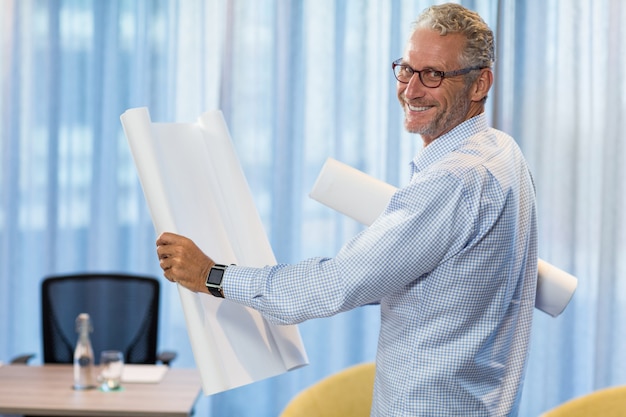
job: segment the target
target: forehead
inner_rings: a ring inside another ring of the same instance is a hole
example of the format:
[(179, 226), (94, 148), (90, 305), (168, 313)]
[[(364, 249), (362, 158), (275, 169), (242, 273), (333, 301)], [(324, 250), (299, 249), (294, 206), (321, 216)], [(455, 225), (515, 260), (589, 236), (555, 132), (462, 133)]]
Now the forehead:
[(457, 33), (449, 34), (442, 36), (439, 32), (425, 28), (418, 28), (413, 32), (406, 45), (403, 58), (410, 66), (417, 69), (427, 67), (431, 68), (448, 70), (457, 68), (459, 63), (459, 57), (465, 45), (465, 39), (463, 35)]

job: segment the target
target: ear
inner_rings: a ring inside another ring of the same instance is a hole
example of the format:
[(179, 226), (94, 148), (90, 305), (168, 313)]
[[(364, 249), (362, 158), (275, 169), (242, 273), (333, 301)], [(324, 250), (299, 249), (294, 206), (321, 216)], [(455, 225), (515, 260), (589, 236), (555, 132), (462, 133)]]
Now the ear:
[(493, 71), (489, 68), (483, 68), (481, 72), (477, 79), (473, 83), (471, 91), (472, 91), (471, 98), (472, 101), (481, 101), (485, 99), (493, 83)]

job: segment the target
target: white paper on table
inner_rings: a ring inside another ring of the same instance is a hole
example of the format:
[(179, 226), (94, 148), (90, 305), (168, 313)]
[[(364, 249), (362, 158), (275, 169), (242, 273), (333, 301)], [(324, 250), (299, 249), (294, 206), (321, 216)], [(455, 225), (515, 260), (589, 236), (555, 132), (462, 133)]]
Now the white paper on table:
[[(352, 218), (367, 226), (371, 225), (384, 210), (397, 189), (391, 185), (370, 176), (356, 169), (331, 158), (328, 158), (322, 169), (310, 194), (311, 198)], [(540, 310), (554, 317), (562, 313), (570, 301), (577, 287), (577, 278), (538, 258), (538, 274), (535, 307)]]
[[(205, 112), (196, 123), (152, 123), (146, 107), (127, 110), (121, 117), (122, 123), (157, 234), (168, 231), (189, 237), (206, 253), (223, 263), (259, 267), (276, 264), (274, 256), (231, 141), (227, 127), (220, 111)], [(199, 370), (205, 395), (213, 394), (283, 373), (309, 363), (297, 326), (277, 326), (266, 322), (258, 312), (233, 302), (190, 291), (179, 285), (178, 287), (194, 357)]]
[(157, 364), (159, 365), (141, 364), (124, 364), (122, 372), (121, 381), (124, 383), (158, 383), (163, 379), (169, 368), (167, 365)]

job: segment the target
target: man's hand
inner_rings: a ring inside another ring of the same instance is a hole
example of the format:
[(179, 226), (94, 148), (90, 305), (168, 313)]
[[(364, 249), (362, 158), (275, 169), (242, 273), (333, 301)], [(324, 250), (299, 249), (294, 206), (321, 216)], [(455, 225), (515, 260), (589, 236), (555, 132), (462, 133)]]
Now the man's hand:
[(208, 293), (205, 283), (206, 279), (208, 273), (215, 263), (212, 259), (202, 252), (194, 242), (186, 237), (171, 233), (165, 232), (160, 235), (156, 241), (158, 258), (165, 277), (170, 281), (179, 283), (191, 291)]

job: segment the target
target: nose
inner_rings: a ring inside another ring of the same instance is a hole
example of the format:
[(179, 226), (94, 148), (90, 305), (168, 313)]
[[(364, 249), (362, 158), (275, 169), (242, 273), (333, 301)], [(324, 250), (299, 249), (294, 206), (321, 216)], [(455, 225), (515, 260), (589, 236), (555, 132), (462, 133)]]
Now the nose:
[(422, 82), (417, 72), (412, 75), (412, 76), (407, 84), (403, 84), (404, 86), (404, 94), (407, 99), (419, 98), (424, 96), (426, 88)]

